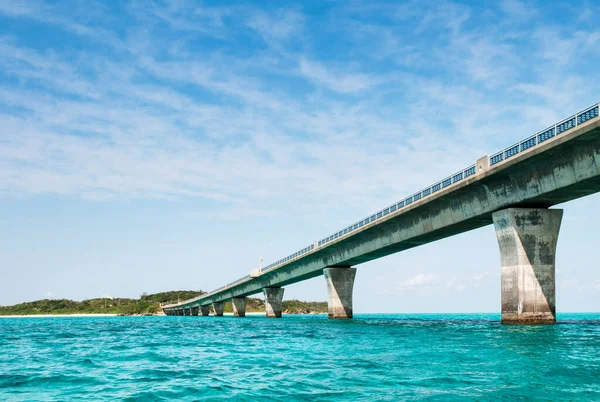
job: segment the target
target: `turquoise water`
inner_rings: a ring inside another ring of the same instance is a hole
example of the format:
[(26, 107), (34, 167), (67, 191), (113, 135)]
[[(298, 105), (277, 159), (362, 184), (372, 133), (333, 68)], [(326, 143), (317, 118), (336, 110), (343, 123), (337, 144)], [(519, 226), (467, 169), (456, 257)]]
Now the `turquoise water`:
[(559, 325), (539, 327), (501, 326), (498, 315), (360, 315), (349, 321), (331, 321), (325, 316), (287, 316), (282, 319), (217, 317), (136, 317), (0, 319), (0, 401), (49, 400), (123, 400), (138, 401), (179, 400), (338, 400), (411, 400), (415, 399), (476, 400), (537, 398), (551, 400), (600, 400), (600, 314), (561, 315)]

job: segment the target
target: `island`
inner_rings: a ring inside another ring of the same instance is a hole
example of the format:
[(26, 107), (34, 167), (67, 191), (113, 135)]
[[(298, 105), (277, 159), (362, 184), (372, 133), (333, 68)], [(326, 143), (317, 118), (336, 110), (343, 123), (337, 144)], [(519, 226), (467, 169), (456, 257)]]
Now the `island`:
[[(45, 299), (17, 304), (12, 306), (0, 306), (0, 316), (50, 315), (91, 314), (134, 315), (162, 315), (161, 305), (175, 303), (202, 295), (204, 291), (184, 290), (177, 290), (151, 294), (143, 293), (138, 299), (109, 297), (88, 299), (81, 301), (77, 301), (66, 299)], [(282, 303), (283, 314), (310, 314), (327, 313), (327, 302), (311, 302), (295, 300), (287, 300)], [(265, 312), (264, 300), (256, 298), (248, 298), (246, 312), (251, 313)], [(232, 313), (231, 302), (225, 302), (225, 313)]]

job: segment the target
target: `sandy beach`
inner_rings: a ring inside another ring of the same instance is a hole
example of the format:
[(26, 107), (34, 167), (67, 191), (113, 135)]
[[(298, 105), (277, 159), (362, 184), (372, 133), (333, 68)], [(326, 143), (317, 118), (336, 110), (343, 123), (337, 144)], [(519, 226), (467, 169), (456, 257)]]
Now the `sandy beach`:
[(50, 314), (46, 315), (40, 314), (38, 315), (0, 315), (0, 318), (46, 318), (69, 317), (94, 317), (113, 316), (117, 316), (117, 314)]

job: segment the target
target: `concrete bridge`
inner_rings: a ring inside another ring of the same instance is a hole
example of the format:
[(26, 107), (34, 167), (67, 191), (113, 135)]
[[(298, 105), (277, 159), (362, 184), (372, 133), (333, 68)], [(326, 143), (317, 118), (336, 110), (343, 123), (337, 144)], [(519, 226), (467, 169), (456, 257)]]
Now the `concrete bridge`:
[(494, 223), (500, 251), (502, 323), (538, 324), (555, 323), (555, 252), (563, 211), (549, 208), (554, 205), (595, 193), (600, 190), (600, 130), (599, 103), (497, 153), (480, 158), (476, 163), (309, 246), (248, 276), (195, 298), (162, 308), (167, 315), (209, 315), (211, 305), (216, 316), (222, 315), (225, 301), (231, 300), (235, 317), (244, 317), (247, 296), (263, 292), (267, 317), (280, 317), (284, 286), (318, 276), (324, 275), (328, 290), (328, 312), (330, 318), (352, 318), (352, 293), (357, 265), (372, 260)]

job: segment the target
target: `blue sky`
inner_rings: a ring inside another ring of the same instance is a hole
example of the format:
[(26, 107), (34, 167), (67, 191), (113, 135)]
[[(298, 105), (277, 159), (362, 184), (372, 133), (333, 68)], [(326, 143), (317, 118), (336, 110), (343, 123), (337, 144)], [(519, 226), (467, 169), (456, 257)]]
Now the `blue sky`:
[[(598, 72), (600, 36), (593, 2), (393, 2), (218, 2), (49, 2), (0, 0), (0, 305), (48, 297), (80, 299), (105, 296), (138, 296), (143, 292), (197, 288), (210, 290), (248, 273), (262, 254), (267, 265), (358, 219), (600, 100)], [(499, 253), (492, 226), (358, 266), (354, 308), (359, 312), (500, 311)], [(562, 205), (565, 210), (557, 257), (558, 311), (598, 311), (600, 306), (598, 195)], [(287, 287), (285, 297), (325, 301), (327, 292), (322, 277)]]

